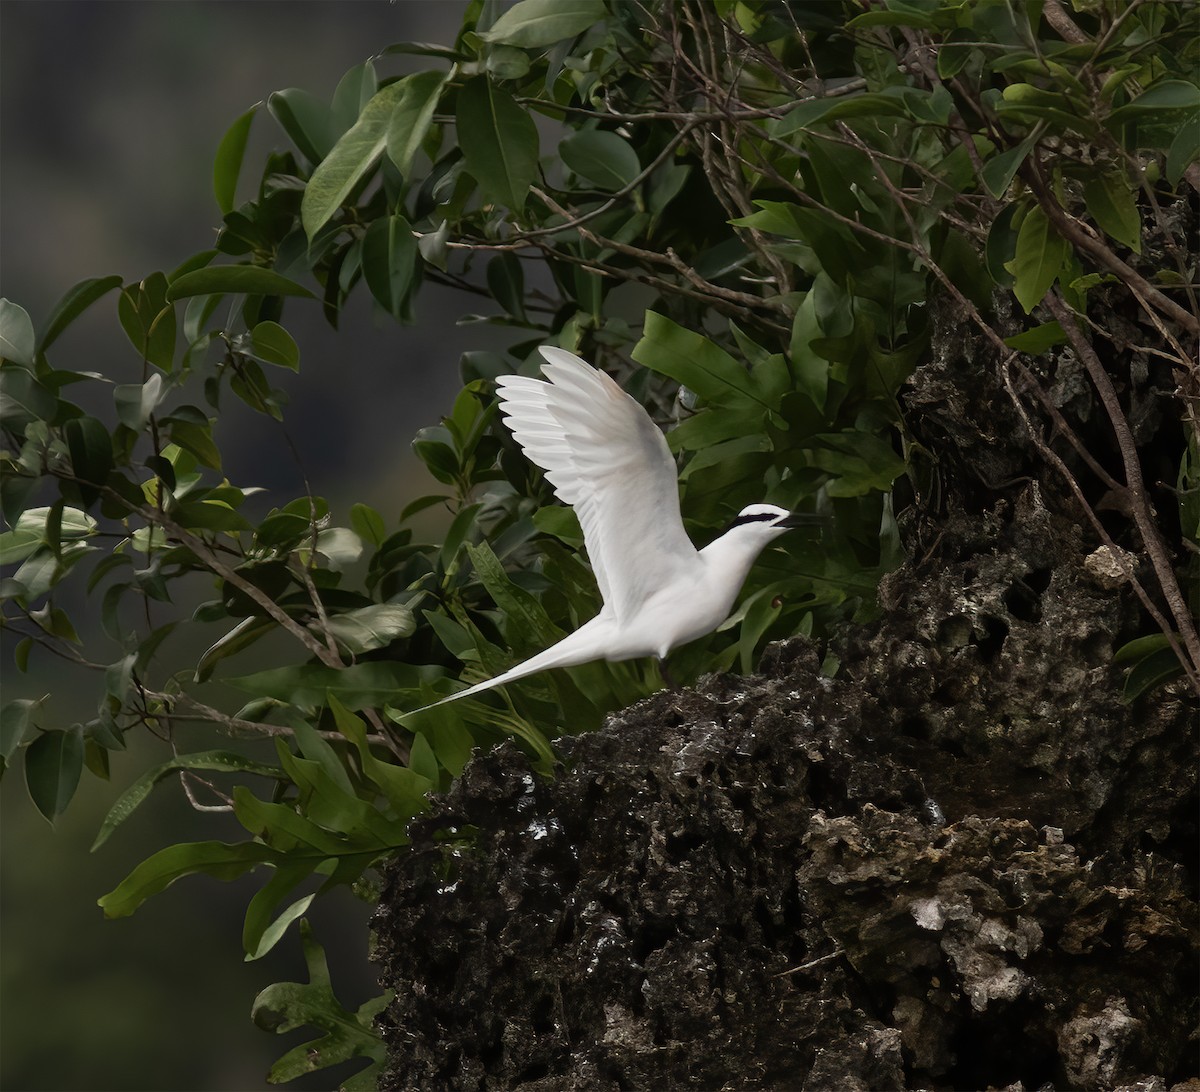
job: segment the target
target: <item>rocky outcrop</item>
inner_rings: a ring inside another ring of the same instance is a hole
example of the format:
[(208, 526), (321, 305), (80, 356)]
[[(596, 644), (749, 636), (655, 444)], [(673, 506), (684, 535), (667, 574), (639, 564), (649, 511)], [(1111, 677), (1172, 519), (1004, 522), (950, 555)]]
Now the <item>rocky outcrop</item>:
[[(1196, 743), (1193, 708), (1182, 685), (1162, 687), (1132, 706), (1122, 702), (1110, 654), (1132, 619), (1127, 599), (1093, 572), (1076, 528), (1049, 513), (1029, 487), (1014, 507), (946, 519), (936, 567), (911, 563), (884, 581), (880, 621), (848, 630), (826, 649), (799, 638), (771, 647), (757, 678), (707, 677), (693, 690), (661, 693), (611, 718), (599, 733), (558, 741), (564, 768), (544, 782), (513, 743), (478, 757), (414, 830), (414, 850), (392, 863), (376, 923), (379, 966), (396, 996), (383, 1018), (391, 1056), (383, 1087), (398, 1089), (1112, 1089), (1166, 1089), (1195, 1075), (1197, 998)], [(831, 652), (840, 665), (831, 679), (820, 670)]]

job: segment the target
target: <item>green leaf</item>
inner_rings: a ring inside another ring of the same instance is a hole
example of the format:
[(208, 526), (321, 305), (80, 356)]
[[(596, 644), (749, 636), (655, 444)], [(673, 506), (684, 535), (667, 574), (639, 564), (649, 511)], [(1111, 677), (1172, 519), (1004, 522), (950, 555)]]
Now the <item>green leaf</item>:
[(348, 130), (360, 116), (363, 110), (378, 90), (378, 79), (373, 63), (368, 60), (354, 66), (343, 75), (334, 93), (331, 106), (331, 117), (334, 132), (339, 136)]
[(400, 690), (415, 689), (441, 675), (441, 669), (391, 662), (380, 661), (355, 664), (341, 670), (316, 664), (302, 664), (264, 671), (227, 680), (229, 684), (254, 696), (275, 698), (304, 710), (312, 710), (324, 705), (327, 691), (332, 691), (347, 708), (354, 710), (387, 704)]
[(468, 554), (481, 581), (506, 618), (506, 631), (511, 639), (518, 635), (522, 644), (545, 647), (562, 638), (562, 632), (550, 619), (541, 603), (529, 592), (513, 583), (488, 543), (484, 541), (476, 545), (467, 542)]
[[(273, 949), (283, 937), (290, 925), (304, 915), (315, 898), (317, 893), (313, 892), (294, 901), (271, 922), (260, 930), (248, 931), (244, 929), (243, 942), (246, 954), (246, 962), (260, 959)], [(246, 921), (249, 925), (252, 919), (250, 915), (256, 899), (263, 895), (272, 894), (268, 883), (255, 897), (248, 908)], [(281, 885), (291, 878), (291, 874), (280, 868), (273, 879), (281, 879)]]
[(725, 351), (701, 335), (688, 330), (662, 315), (652, 311), (645, 314), (643, 336), (632, 351), (633, 358), (648, 368), (674, 379), (708, 402), (721, 406), (747, 399), (766, 405), (760, 397), (747, 370)]
[(468, 170), (477, 181), (485, 198), (500, 203), (517, 212), (522, 209), (537, 170), (539, 149), (537, 130), (530, 116), (508, 93), (497, 87), (485, 76), (477, 76), (467, 82), (458, 94), (456, 117), (458, 136)]
[(262, 361), (295, 371), (299, 371), (299, 352), (297, 344), (288, 331), (274, 321), (265, 321), (257, 324), (251, 332), (250, 339), (254, 355)]
[(364, 235), (362, 246), (362, 266), (364, 277), (373, 296), (393, 317), (400, 319), (404, 317), (406, 303), (413, 285), (419, 259), (417, 243), (410, 224), (402, 214), (376, 219)]
[(1052, 346), (1065, 343), (1068, 339), (1060, 324), (1056, 321), (1051, 321), (1004, 339), (1004, 344), (1011, 348), (1034, 355), (1044, 352)]
[(1111, 237), (1139, 254), (1141, 253), (1141, 222), (1133, 193), (1121, 169), (1112, 169), (1100, 174), (1093, 174), (1084, 182), (1084, 197), (1088, 213), (1100, 228)]
[(1034, 206), (1027, 213), (1018, 233), (1014, 259), (1004, 265), (1015, 277), (1014, 292), (1026, 313), (1030, 313), (1042, 300), (1058, 275), (1070, 251), (1069, 245), (1054, 229), (1040, 206)]
[(301, 205), (301, 218), (306, 235), (312, 240), (321, 227), (331, 219), (348, 195), (377, 163), (386, 146), (389, 123), (395, 108), (405, 94), (405, 81), (401, 80), (391, 84), (377, 92), (365, 106), (354, 125), (342, 136), (314, 171), (305, 190)]
[(0, 298), (0, 358), (27, 367), (33, 367), (36, 348), (36, 340), (32, 322), (27, 312), (21, 306), (6, 299)]
[[(0, 564), (14, 564), (24, 560), (49, 541), (48, 526), (53, 507), (40, 507), (22, 512), (11, 531), (0, 534)], [(59, 542), (87, 537), (95, 533), (98, 527), (95, 519), (76, 508), (64, 507), (58, 518), (58, 538)]]
[(246, 618), (207, 649), (197, 663), (193, 680), (198, 683), (203, 682), (210, 678), (217, 664), (222, 660), (244, 649), (275, 629), (276, 623), (272, 620), (251, 616)]
[(356, 503), (351, 507), (351, 526), (361, 539), (377, 547), (381, 546), (387, 537), (386, 527), (382, 518), (378, 512), (366, 504)]
[(234, 752), (219, 750), (211, 750), (182, 755), (149, 770), (130, 786), (113, 805), (103, 821), (91, 848), (93, 852), (106, 842), (116, 828), (128, 818), (150, 794), (155, 785), (166, 777), (180, 770), (199, 770), (253, 774), (278, 779), (284, 775), (279, 767), (265, 764)]
[(213, 190), (218, 206), (223, 214), (228, 214), (235, 206), (236, 187), (252, 122), (261, 103), (257, 103), (236, 120), (225, 133), (216, 152), (213, 169)]
[(430, 127), (446, 77), (443, 73), (430, 71), (415, 74), (402, 80), (404, 87), (389, 120), (385, 141), (388, 157), (400, 172), (407, 176), (411, 168), (413, 158), (421, 146)]
[(427, 779), (431, 785), (436, 786), (440, 783), (440, 775), (438, 762), (432, 747), (424, 734), (418, 732), (414, 737), (412, 744), (409, 762), (410, 769)]
[(898, 10), (876, 11), (867, 12), (850, 19), (845, 25), (846, 30), (880, 26), (894, 26), (911, 27), (929, 30), (937, 30), (937, 25), (929, 16), (913, 10), (903, 8)]
[(34, 724), (34, 716), (46, 698), (36, 699), (19, 699), (6, 703), (0, 710), (0, 757), (4, 768), (11, 766), (13, 757)]
[(637, 154), (629, 143), (615, 132), (600, 130), (576, 132), (559, 145), (559, 152), (563, 161), (570, 169), (604, 190), (616, 191), (627, 186), (640, 174), (641, 167)]
[(334, 994), (324, 953), (313, 937), (307, 919), (301, 919), (300, 929), (309, 978), (309, 983), (276, 983), (260, 992), (253, 1004), (252, 1019), (262, 1030), (282, 1034), (310, 1025), (321, 1033), (317, 1039), (298, 1045), (280, 1058), (271, 1069), (268, 1080), (276, 1084), (286, 1083), (313, 1071), (361, 1057), (368, 1057), (377, 1065), (382, 1064), (386, 1053), (384, 1045), (374, 1031), (374, 1017), (390, 1000), (390, 993), (368, 1001), (355, 1012), (343, 1008)]
[(25, 750), (25, 778), (29, 794), (35, 805), (45, 818), (52, 823), (65, 810), (76, 790), (82, 772), (84, 752), (82, 732), (76, 727), (66, 731), (49, 731), (39, 735)]
[(304, 156), (312, 163), (318, 163), (327, 155), (334, 142), (332, 114), (329, 106), (310, 93), (301, 89), (291, 88), (271, 94), (268, 99), (268, 109)]
[(18, 564), (36, 552), (45, 542), (44, 530), (39, 527), (18, 528), (0, 534), (0, 565)]
[(411, 635), (415, 629), (415, 622), (411, 610), (396, 604), (377, 604), (333, 616), (328, 618), (326, 629), (343, 648), (355, 655), (386, 646), (398, 639)]
[(172, 301), (187, 297), (214, 294), (239, 294), (273, 296), (296, 296), (313, 298), (313, 294), (306, 288), (271, 270), (256, 266), (244, 265), (208, 266), (188, 273), (171, 282), (167, 290), (167, 299)]
[(139, 433), (143, 430), (162, 398), (163, 378), (161, 373), (156, 372), (143, 384), (124, 384), (114, 387), (114, 398), (118, 419), (131, 430)]
[(1150, 88), (1126, 105), (1112, 111), (1107, 120), (1107, 124), (1124, 122), (1149, 113), (1166, 113), (1170, 118), (1177, 110), (1195, 110), (1200, 108), (1200, 86), (1180, 80), (1165, 80)]
[(1123, 700), (1130, 702), (1157, 686), (1182, 674), (1183, 668), (1164, 633), (1156, 633), (1128, 642), (1116, 651), (1113, 657), (1114, 664), (1130, 663), (1123, 690)]
[(1037, 133), (1036, 130), (1017, 146), (990, 158), (983, 165), (981, 177), (994, 198), (1002, 198), (1007, 192), (1012, 180), (1020, 166), (1036, 143)]
[(202, 872), (225, 882), (234, 879), (260, 864), (277, 859), (277, 852), (262, 843), (248, 842), (232, 844), (208, 841), (175, 844), (157, 852), (138, 865), (115, 889), (99, 899), (98, 904), (108, 919), (130, 916), (147, 898), (160, 892), (183, 876)]
[(72, 287), (57, 304), (46, 321), (39, 338), (39, 349), (44, 352), (81, 313), (109, 292), (123, 284), (123, 278), (117, 274), (108, 276), (86, 279)]
[(384, 794), (398, 819), (407, 819), (419, 813), (425, 807), (426, 795), (438, 782), (424, 777), (413, 769), (380, 760), (371, 751), (362, 721), (350, 711), (331, 692), (328, 696), (328, 704), (338, 728), (357, 749), (363, 773)]
[(903, 101), (897, 96), (871, 92), (850, 95), (826, 97), (801, 101), (770, 126), (777, 138), (785, 138), (800, 130), (814, 127), (818, 124), (853, 117), (904, 117), (908, 112)]
[(502, 15), (489, 30), (476, 33), (484, 41), (525, 48), (540, 48), (578, 35), (606, 17), (606, 10), (602, 0), (521, 0)]
[(1172, 141), (1169, 149), (1165, 166), (1165, 174), (1172, 187), (1177, 187), (1184, 173), (1190, 165), (1200, 158), (1200, 124), (1182, 125)]
[(90, 505), (99, 495), (99, 487), (103, 485), (113, 466), (112, 439), (104, 425), (93, 417), (82, 417), (69, 420), (64, 427), (74, 475), (80, 480), (77, 484), (85, 506)]
[(22, 367), (0, 368), (0, 424), (12, 426), (23, 426), (33, 421), (48, 421), (56, 415), (59, 403), (55, 396), (34, 378), (33, 374)]
[(259, 800), (242, 784), (233, 787), (234, 810), (239, 822), (252, 834), (262, 839), (273, 848), (286, 855), (295, 851), (319, 856), (335, 856), (352, 849), (338, 834), (324, 828), (298, 811), (292, 803), (276, 803)]

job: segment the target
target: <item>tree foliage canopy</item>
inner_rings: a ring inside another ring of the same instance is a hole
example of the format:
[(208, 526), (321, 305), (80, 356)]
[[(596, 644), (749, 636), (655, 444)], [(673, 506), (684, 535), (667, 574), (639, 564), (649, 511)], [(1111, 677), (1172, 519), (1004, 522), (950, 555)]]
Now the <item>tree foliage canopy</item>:
[[(514, 735), (550, 770), (554, 735), (582, 730), (658, 685), (647, 665), (585, 665), (411, 718), (411, 710), (509, 666), (588, 618), (599, 606), (576, 522), (498, 424), (491, 380), (506, 371), (536, 371), (536, 345), (559, 343), (613, 372), (663, 422), (680, 465), (682, 512), (694, 538), (711, 537), (742, 505), (759, 499), (831, 516), (830, 530), (761, 559), (729, 624), (678, 654), (682, 672), (751, 670), (765, 641), (871, 614), (877, 580), (903, 557), (897, 513), (936, 511), (940, 454), (913, 432), (898, 395), (929, 343), (931, 296), (950, 298), (1003, 353), (1003, 383), (1060, 490), (1070, 495), (1146, 605), (1146, 637), (1126, 648), (1131, 696), (1182, 669), (1196, 685), (1200, 651), (1186, 599), (1196, 586), (1200, 472), (1195, 423), (1196, 272), (1171, 244), (1173, 210), (1196, 199), (1200, 95), (1194, 6), (1160, 3), (898, 0), (814, 4), (771, 0), (522, 0), (511, 7), (475, 0), (453, 44), (394, 43), (345, 74), (330, 103), (289, 87), (238, 117), (218, 144), (211, 183), (223, 222), (214, 247), (129, 284), (112, 275), (84, 279), (36, 323), (16, 302), (0, 302), (3, 625), (19, 633), (15, 666), (53, 655), (96, 688), (95, 717), (63, 726), (50, 698), (10, 699), (0, 715), (3, 767), (22, 766), (32, 802), (51, 820), (66, 808), (84, 771), (103, 779), (134, 731), (163, 738), (166, 758), (116, 801), (96, 840), (102, 844), (161, 780), (178, 779), (196, 802), (233, 809), (246, 839), (165, 846), (99, 901), (108, 916), (125, 916), (176, 879), (198, 871), (225, 880), (255, 869), (266, 879), (246, 910), (244, 949), (254, 959), (278, 943), (321, 890), (354, 883), (406, 843), (405, 825), (481, 745)], [(222, 474), (222, 411), (233, 399), (282, 420), (278, 373), (301, 368), (287, 314), (315, 307), (335, 326), (349, 297), (363, 292), (398, 323), (418, 322), (423, 282), (451, 285), (477, 298), (481, 321), (512, 331), (508, 353), (469, 352), (461, 362), (462, 389), (444, 418), (412, 441), (442, 491), (385, 514), (359, 503), (339, 512), (317, 496), (257, 499)], [(1163, 488), (1143, 475), (1133, 414), (1093, 345), (1115, 335), (1089, 317), (1089, 300), (1114, 289), (1133, 299), (1177, 389), (1171, 397), (1173, 478)], [(324, 1037), (281, 1058), (272, 1080), (379, 1051), (368, 1006), (353, 1015), (336, 1006), (317, 942), (304, 934), (312, 982), (271, 986), (255, 1004), (255, 1020), (277, 1031), (312, 1022)], [(100, 376), (59, 357), (56, 339), (89, 307), (108, 307), (129, 339), (130, 375)], [(1064, 428), (1051, 376), (1060, 352), (1079, 359), (1109, 449)], [(280, 632), (291, 641), (272, 668), (246, 672), (247, 649)], [(243, 162), (252, 125), (275, 125), (280, 145), (260, 165)], [(227, 750), (191, 751), (189, 723), (218, 724), (234, 739)], [(412, 518), (437, 505), (453, 516), (440, 543), (421, 542)], [(96, 604), (105, 637), (81, 645), (68, 606)], [(202, 632), (207, 649), (192, 663), (174, 652), (186, 630)], [(105, 412), (84, 412), (75, 390), (111, 391)], [(252, 757), (235, 741), (273, 739), (274, 759)], [(1118, 499), (1102, 516), (1098, 486)]]

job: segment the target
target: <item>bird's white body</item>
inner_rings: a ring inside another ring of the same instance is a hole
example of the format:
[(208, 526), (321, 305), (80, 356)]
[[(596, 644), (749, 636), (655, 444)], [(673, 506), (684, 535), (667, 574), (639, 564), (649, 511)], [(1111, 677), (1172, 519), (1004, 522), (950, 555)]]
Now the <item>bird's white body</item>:
[(698, 552), (684, 532), (679, 506), (676, 468), (664, 437), (643, 409), (608, 376), (571, 353), (555, 347), (541, 347), (548, 382), (516, 375), (498, 379), (501, 410), (513, 435), (530, 459), (544, 470), (560, 499), (575, 508), (604, 603), (599, 614), (565, 638), (506, 672), (443, 699), (439, 705), (551, 668), (572, 666), (600, 659), (615, 661), (648, 656), (663, 658), (673, 649), (715, 630), (728, 616), (748, 572), (764, 546), (799, 522), (786, 510), (766, 503), (747, 506), (724, 534)]

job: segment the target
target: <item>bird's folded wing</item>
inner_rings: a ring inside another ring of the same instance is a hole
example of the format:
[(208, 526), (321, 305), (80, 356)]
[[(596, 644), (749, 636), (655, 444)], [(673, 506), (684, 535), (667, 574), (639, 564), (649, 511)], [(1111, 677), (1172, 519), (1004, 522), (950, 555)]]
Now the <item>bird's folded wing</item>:
[(619, 620), (633, 615), (649, 594), (681, 574), (696, 559), (696, 551), (684, 531), (680, 515), (676, 467), (663, 435), (641, 406), (606, 375), (565, 350), (543, 346), (547, 382), (522, 376), (503, 376), (498, 381), (501, 410), (514, 437), (530, 459), (544, 470), (560, 499), (575, 508), (604, 602)]

